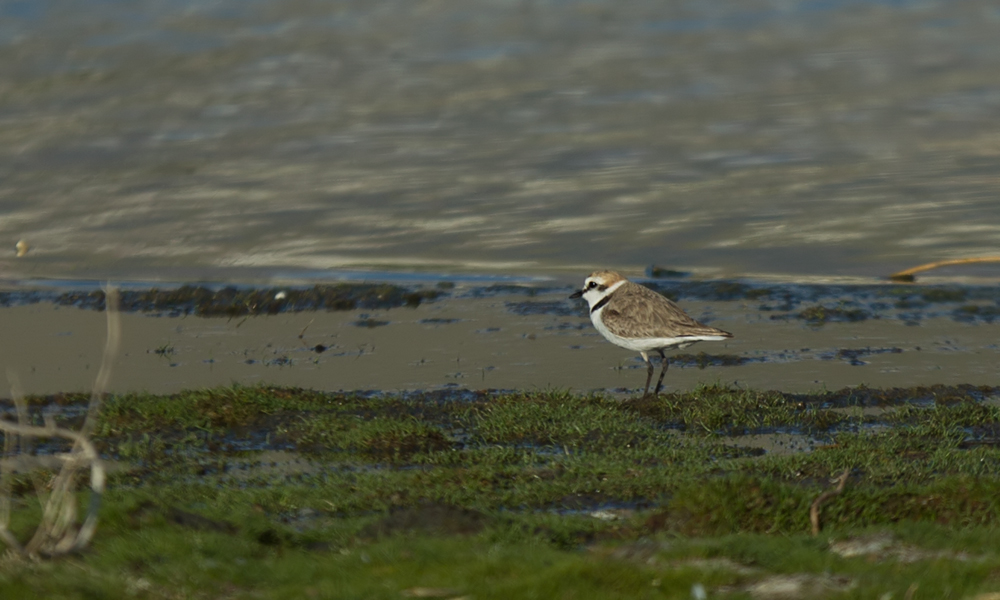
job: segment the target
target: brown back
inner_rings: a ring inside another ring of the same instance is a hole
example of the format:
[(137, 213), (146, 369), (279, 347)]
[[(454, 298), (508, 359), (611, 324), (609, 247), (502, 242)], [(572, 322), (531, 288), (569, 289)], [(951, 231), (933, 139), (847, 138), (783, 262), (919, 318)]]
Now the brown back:
[(665, 338), (691, 336), (713, 336), (732, 337), (731, 333), (699, 323), (688, 315), (675, 303), (658, 293), (644, 286), (627, 281), (614, 292), (602, 312), (603, 322), (610, 331), (618, 336), (632, 338)]

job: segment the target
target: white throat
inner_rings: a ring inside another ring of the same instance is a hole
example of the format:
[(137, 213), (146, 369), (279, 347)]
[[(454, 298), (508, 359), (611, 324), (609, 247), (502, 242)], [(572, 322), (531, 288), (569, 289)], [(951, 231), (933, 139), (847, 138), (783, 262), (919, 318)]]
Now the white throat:
[(620, 280), (602, 291), (597, 288), (589, 289), (583, 294), (583, 298), (587, 300), (591, 311), (593, 311), (594, 306), (601, 302), (606, 297), (610, 295), (619, 288), (626, 283), (626, 280)]

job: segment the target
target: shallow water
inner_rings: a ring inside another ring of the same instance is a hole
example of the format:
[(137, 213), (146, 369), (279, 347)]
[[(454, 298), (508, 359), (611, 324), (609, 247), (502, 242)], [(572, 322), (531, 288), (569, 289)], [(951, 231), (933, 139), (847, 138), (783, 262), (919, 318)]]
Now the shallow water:
[(327, 279), (354, 270), (518, 276), (580, 274), (602, 265), (636, 272), (653, 263), (714, 275), (796, 278), (872, 277), (939, 258), (995, 253), (1000, 230), (998, 154), (1000, 11), (991, 2), (853, 1), (550, 2), (542, 1), (309, 2), (146, 0), (140, 2), (41, 0), (0, 4), (0, 242), (31, 244), (26, 257), (0, 256), (0, 278), (247, 281)]

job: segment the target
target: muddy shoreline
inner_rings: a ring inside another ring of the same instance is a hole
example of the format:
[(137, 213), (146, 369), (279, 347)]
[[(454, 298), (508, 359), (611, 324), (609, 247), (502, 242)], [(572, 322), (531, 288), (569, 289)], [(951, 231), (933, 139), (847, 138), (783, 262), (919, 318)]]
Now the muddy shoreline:
[[(349, 302), (309, 305), (304, 299), (330, 298), (312, 288), (229, 288), (218, 286), (129, 291), (121, 317), (122, 345), (92, 439), (109, 473), (94, 549), (79, 557), (90, 570), (53, 563), (51, 577), (40, 577), (33, 563), (0, 563), (0, 590), (13, 596), (73, 597), (79, 586), (137, 589), (136, 596), (153, 598), (184, 581), (244, 598), (281, 583), (308, 591), (334, 577), (326, 597), (340, 597), (351, 584), (361, 598), (424, 594), (430, 584), (476, 590), (476, 597), (518, 597), (516, 592), (481, 593), (482, 573), (457, 578), (454, 565), (491, 556), (488, 569), (509, 572), (499, 583), (549, 574), (566, 590), (576, 579), (537, 560), (517, 562), (531, 552), (587, 570), (632, 569), (588, 598), (631, 584), (630, 598), (661, 588), (667, 597), (689, 598), (692, 589), (778, 600), (787, 588), (806, 598), (855, 589), (866, 598), (910, 590), (916, 581), (930, 597), (995, 589), (1000, 451), (1000, 393), (995, 372), (994, 291), (983, 286), (780, 286), (747, 281), (651, 281), (697, 318), (737, 333), (734, 339), (673, 354), (665, 392), (655, 399), (639, 398), (643, 363), (594, 333), (584, 307), (567, 299), (573, 284), (343, 287)], [(0, 319), (8, 339), (0, 357), (27, 393), (28, 420), (39, 425), (47, 414), (66, 427), (78, 428), (87, 409), (107, 326), (98, 291), (8, 294)], [(56, 468), (67, 443), (39, 439), (28, 452), (8, 459), (14, 535), (25, 541), (37, 519), (36, 482)], [(820, 536), (809, 537), (811, 505), (844, 472), (847, 491), (824, 502)], [(0, 418), (14, 419), (13, 403), (0, 399)], [(395, 570), (402, 570), (385, 589), (370, 586)], [(240, 297), (242, 315), (220, 300)], [(442, 561), (427, 577), (429, 556)], [(312, 564), (322, 576), (295, 570)]]
[[(443, 281), (411, 285), (372, 283), (294, 287), (180, 286), (122, 291), (123, 348), (114, 366), (110, 391), (167, 393), (239, 382), (298, 386), (322, 390), (380, 390), (385, 392), (448, 389), (566, 389), (627, 395), (642, 384), (641, 359), (606, 342), (592, 328), (583, 305), (568, 299), (572, 282), (480, 285)], [(720, 383), (790, 392), (810, 392), (854, 386), (891, 387), (995, 383), (996, 338), (994, 321), (1000, 312), (1000, 294), (994, 286), (920, 285), (795, 285), (738, 281), (655, 280), (645, 282), (678, 302), (696, 318), (737, 334), (725, 343), (704, 343), (671, 355), (672, 368), (666, 382), (670, 390), (688, 390), (701, 383)], [(98, 289), (23, 289), (0, 291), (0, 321), (9, 341), (0, 350), (0, 362), (18, 373), (26, 392), (46, 394), (87, 390), (92, 385), (106, 333), (102, 292)]]

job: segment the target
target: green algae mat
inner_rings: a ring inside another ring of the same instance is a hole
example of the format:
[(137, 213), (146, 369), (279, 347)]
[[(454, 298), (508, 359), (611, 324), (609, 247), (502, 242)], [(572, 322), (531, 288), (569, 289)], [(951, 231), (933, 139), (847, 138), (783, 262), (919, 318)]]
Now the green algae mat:
[[(560, 391), (517, 392), (449, 390), (401, 394), (339, 394), (263, 386), (217, 388), (170, 395), (118, 395), (106, 399), (94, 439), (111, 473), (94, 542), (80, 554), (55, 560), (31, 561), (8, 553), (0, 562), (0, 598), (837, 598), (997, 598), (1000, 591), (1000, 390), (985, 387), (859, 388), (813, 394), (792, 394), (713, 386), (647, 399), (572, 394)], [(18, 472), (11, 483), (13, 532), (22, 540), (31, 535), (40, 513), (35, 493), (46, 472)], [(67, 427), (79, 423), (86, 408), (86, 394), (27, 398), (33, 418), (52, 413)], [(41, 440), (34, 449), (40, 456), (64, 450), (57, 440)]]

